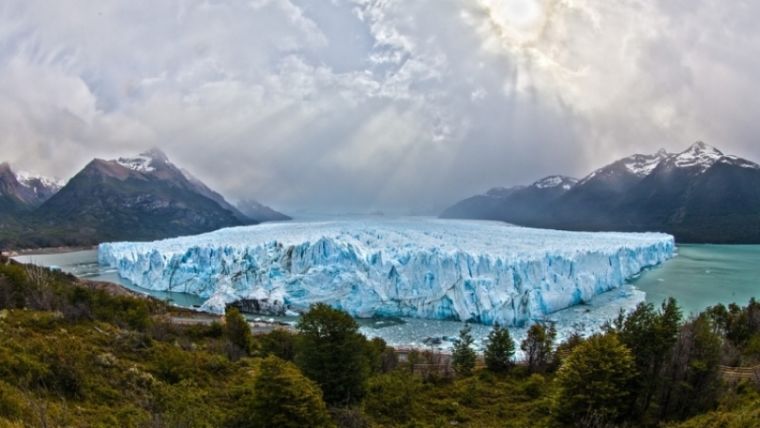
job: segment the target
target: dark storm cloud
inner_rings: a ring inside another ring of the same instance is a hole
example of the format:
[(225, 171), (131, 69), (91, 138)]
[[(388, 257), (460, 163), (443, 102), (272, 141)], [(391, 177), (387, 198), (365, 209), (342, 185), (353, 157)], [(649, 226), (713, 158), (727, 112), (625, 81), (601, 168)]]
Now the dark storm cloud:
[(760, 14), (760, 6), (745, 2), (730, 7), (718, 0), (670, 1), (443, 0), (338, 0), (319, 2), (300, 0), (262, 0), (227, 2), (189, 1), (163, 2), (56, 2), (28, 1), (6, 2), (0, 7), (0, 145), (4, 159), (22, 169), (66, 178), (94, 157), (116, 157), (159, 145), (177, 162), (233, 199), (251, 196), (286, 210), (359, 211), (433, 212), (458, 198), (493, 186), (526, 183), (551, 173), (581, 176), (597, 166), (633, 152), (650, 152), (662, 147), (677, 151), (698, 139), (758, 161), (756, 112), (760, 110), (754, 79), (760, 69), (760, 31), (751, 18)]

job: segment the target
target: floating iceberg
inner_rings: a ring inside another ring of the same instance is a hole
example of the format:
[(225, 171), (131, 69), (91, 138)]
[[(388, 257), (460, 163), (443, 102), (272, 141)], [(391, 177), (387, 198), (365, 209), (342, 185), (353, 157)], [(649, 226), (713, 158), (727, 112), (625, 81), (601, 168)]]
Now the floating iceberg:
[(522, 228), (498, 222), (404, 218), (392, 219), (376, 217), (322, 221), (277, 223), (224, 229), (205, 234), (147, 243), (106, 243), (99, 246), (99, 263), (116, 268), (121, 276), (134, 284), (147, 289), (190, 293), (205, 299), (203, 309), (221, 313), (227, 304), (242, 300), (256, 302), (256, 307), (302, 311), (315, 302), (324, 302), (360, 317), (389, 316), (468, 321), (486, 324), (520, 325), (568, 307), (589, 301), (592, 297), (619, 287), (629, 278), (647, 268), (660, 264), (674, 255), (675, 245), (672, 236), (655, 233), (586, 233)]

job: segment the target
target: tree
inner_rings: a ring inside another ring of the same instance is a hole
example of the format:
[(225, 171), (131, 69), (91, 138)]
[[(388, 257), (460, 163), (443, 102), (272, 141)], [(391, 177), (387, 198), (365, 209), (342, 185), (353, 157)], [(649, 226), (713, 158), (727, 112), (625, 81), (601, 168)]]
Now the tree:
[(253, 337), (248, 323), (237, 308), (229, 307), (225, 314), (225, 335), (228, 340), (233, 346), (246, 355), (250, 354), (253, 346)]
[(714, 407), (718, 400), (720, 389), (719, 367), (721, 354), (721, 338), (715, 334), (715, 329), (709, 316), (704, 313), (688, 322), (680, 329), (669, 364), (664, 371), (665, 383), (659, 400), (661, 404), (660, 413), (660, 419), (683, 419)]
[(319, 427), (329, 427), (333, 426), (328, 414), (320, 389), (314, 382), (304, 377), (295, 365), (273, 356), (269, 356), (261, 361), (253, 380), (252, 389), (239, 400), (234, 419), (231, 425), (238, 428), (255, 428), (278, 427), (282, 428)]
[(486, 348), (484, 352), (484, 357), (487, 368), (492, 371), (497, 372), (506, 372), (512, 367), (513, 363), (512, 359), (515, 352), (515, 346), (513, 341), (507, 328), (503, 328), (496, 322), (493, 328), (489, 334)]
[(576, 347), (559, 370), (557, 377), (557, 383), (559, 388), (556, 403), (556, 416), (559, 422), (569, 425), (584, 426), (613, 424), (620, 421), (627, 415), (630, 404), (630, 383), (635, 375), (634, 359), (629, 349), (621, 343), (616, 334), (607, 333), (603, 335), (596, 335)]
[(638, 375), (635, 382), (636, 396), (636, 405), (633, 410), (640, 419), (647, 416), (653, 398), (662, 386), (662, 379), (661, 372), (668, 361), (677, 338), (681, 317), (681, 312), (673, 298), (663, 303), (659, 312), (655, 310), (653, 305), (642, 303), (620, 323), (618, 334), (621, 341), (632, 351)]
[(398, 357), (396, 354), (395, 349), (387, 345), (387, 343), (382, 338), (376, 337), (366, 342), (366, 347), (365, 351), (370, 365), (371, 374), (386, 373), (392, 371), (398, 366)]
[(325, 401), (332, 405), (348, 405), (359, 402), (363, 397), (371, 367), (366, 354), (366, 338), (358, 332), (358, 326), (353, 318), (344, 312), (322, 303), (313, 305), (298, 321), (297, 328), (301, 336), (296, 358), (296, 362), (306, 376), (317, 382), (323, 390)]
[(294, 361), (296, 350), (297, 335), (286, 330), (282, 329), (274, 329), (269, 333), (259, 337), (260, 347), (261, 354), (265, 356), (272, 355), (287, 361)]
[(540, 324), (534, 324), (529, 328), (526, 339), (521, 342), (521, 349), (526, 355), (529, 370), (532, 372), (544, 371), (550, 362), (551, 354), (556, 333), (554, 326), (552, 324), (548, 329)]
[(471, 375), (476, 363), (476, 354), (472, 347), (474, 340), (471, 334), (471, 328), (467, 323), (459, 334), (459, 338), (455, 340), (452, 355), (452, 363), (454, 371), (461, 376), (467, 376)]

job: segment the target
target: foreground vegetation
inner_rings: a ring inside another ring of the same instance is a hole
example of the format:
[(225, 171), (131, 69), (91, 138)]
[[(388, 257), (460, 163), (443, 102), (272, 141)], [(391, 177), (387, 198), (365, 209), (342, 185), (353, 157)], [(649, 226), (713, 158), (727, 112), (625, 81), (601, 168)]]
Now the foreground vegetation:
[(356, 322), (344, 313), (319, 304), (300, 319), (296, 333), (280, 330), (253, 337), (244, 319), (233, 308), (223, 322), (206, 325), (174, 325), (170, 319), (179, 311), (153, 300), (131, 296), (118, 296), (64, 274), (1, 260), (0, 267), (0, 427), (46, 426), (123, 427), (386, 427), (405, 426), (542, 427), (585, 426), (760, 427), (760, 395), (753, 381), (727, 383), (721, 378), (720, 365), (749, 366), (760, 363), (760, 304), (753, 301), (746, 307), (718, 306), (685, 321), (673, 300), (657, 308), (647, 304), (609, 324), (604, 333), (586, 339), (576, 336), (556, 345), (553, 327), (536, 324), (520, 347), (525, 361), (514, 362), (515, 346), (506, 328), (494, 327), (483, 360), (473, 353), (468, 329), (464, 329), (451, 357), (451, 371), (446, 357), (429, 352), (414, 352), (401, 358), (381, 340), (368, 340), (358, 333)]

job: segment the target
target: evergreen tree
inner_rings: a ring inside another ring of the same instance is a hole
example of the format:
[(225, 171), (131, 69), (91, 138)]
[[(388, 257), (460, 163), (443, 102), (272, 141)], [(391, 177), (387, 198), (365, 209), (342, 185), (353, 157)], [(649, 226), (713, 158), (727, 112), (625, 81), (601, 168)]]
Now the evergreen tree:
[(300, 336), (299, 349), (296, 356), (296, 362), (305, 375), (317, 382), (323, 390), (325, 401), (332, 405), (348, 405), (361, 401), (365, 391), (367, 379), (370, 372), (370, 362), (366, 353), (368, 348), (365, 337), (360, 334), (355, 320), (345, 312), (332, 308), (325, 304), (319, 303), (311, 307), (309, 311), (300, 318), (297, 325)]
[(326, 409), (319, 387), (313, 382), (303, 376), (296, 366), (273, 356), (269, 356), (261, 361), (253, 381), (252, 390), (241, 399), (232, 426), (238, 428), (259, 428), (278, 427), (282, 428), (319, 427), (329, 427), (333, 426)]
[(225, 318), (225, 335), (229, 342), (241, 352), (244, 354), (250, 354), (254, 342), (249, 324), (237, 308), (231, 307), (226, 309)]
[(488, 336), (488, 340), (484, 355), (485, 362), (488, 369), (495, 372), (506, 372), (512, 367), (513, 363), (512, 359), (515, 352), (515, 346), (513, 341), (507, 328), (503, 328), (496, 322)]
[(608, 333), (604, 335), (596, 335), (576, 347), (559, 370), (557, 377), (559, 389), (556, 404), (556, 416), (559, 422), (569, 425), (582, 426), (605, 426), (619, 422), (628, 414), (631, 403), (629, 385), (636, 372), (633, 356), (628, 348), (620, 342), (616, 335)]
[(466, 324), (459, 334), (459, 338), (454, 341), (454, 344), (452, 356), (452, 363), (454, 371), (461, 376), (467, 376), (471, 375), (476, 363), (476, 354), (472, 347), (474, 340), (471, 334), (471, 327)]
[(545, 371), (551, 360), (551, 355), (555, 337), (556, 337), (556, 331), (553, 325), (547, 328), (540, 324), (534, 324), (529, 328), (526, 339), (521, 344), (521, 349), (526, 355), (529, 370), (533, 372)]

